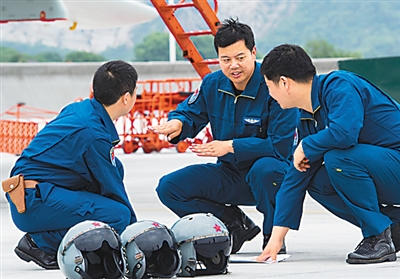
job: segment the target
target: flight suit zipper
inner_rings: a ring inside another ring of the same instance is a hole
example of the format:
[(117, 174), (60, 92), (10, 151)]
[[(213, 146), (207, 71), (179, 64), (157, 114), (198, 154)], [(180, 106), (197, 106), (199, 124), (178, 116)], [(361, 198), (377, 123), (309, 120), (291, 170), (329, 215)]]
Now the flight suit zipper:
[[(241, 97), (250, 99), (254, 100), (255, 98), (255, 97), (239, 94), (241, 95), (236, 95), (230, 92), (220, 89), (218, 89), (218, 91), (229, 95), (235, 98), (234, 101), (235, 106), (234, 121), (235, 124), (236, 120), (236, 104), (239, 97)], [(262, 127), (260, 127), (260, 133), (262, 133)], [(236, 136), (235, 129), (234, 130), (234, 137)]]

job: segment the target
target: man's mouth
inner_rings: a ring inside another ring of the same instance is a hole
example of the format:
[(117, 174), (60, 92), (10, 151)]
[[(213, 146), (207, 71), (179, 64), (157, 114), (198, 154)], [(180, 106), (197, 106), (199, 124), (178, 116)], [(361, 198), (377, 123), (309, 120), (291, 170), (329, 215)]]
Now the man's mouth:
[(231, 75), (235, 78), (239, 77), (241, 74), (241, 72), (239, 71), (234, 71), (236, 72), (231, 72)]

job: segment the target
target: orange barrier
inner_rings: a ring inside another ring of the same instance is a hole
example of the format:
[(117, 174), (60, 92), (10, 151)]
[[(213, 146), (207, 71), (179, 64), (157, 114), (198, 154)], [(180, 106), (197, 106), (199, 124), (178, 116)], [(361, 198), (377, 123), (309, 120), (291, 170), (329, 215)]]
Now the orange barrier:
[[(0, 152), (10, 153), (18, 155), (22, 153), (23, 149), (27, 147), (39, 130), (39, 122), (41, 121), (47, 123), (47, 121), (57, 115), (57, 112), (43, 110), (26, 106), (22, 103), (20, 103), (6, 111), (0, 115)], [(5, 119), (10, 118), (12, 119)]]
[(30, 142), (38, 132), (38, 124), (33, 122), (22, 122), (12, 121), (0, 120), (0, 152), (10, 153), (18, 155), (22, 153), (23, 149), (27, 147)]

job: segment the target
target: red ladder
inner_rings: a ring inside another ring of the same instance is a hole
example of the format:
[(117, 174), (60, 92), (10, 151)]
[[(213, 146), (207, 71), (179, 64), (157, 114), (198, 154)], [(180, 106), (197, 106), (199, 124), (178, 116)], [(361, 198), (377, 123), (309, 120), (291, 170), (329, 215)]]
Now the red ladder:
[[(211, 71), (208, 65), (214, 64), (218, 64), (218, 59), (204, 59), (193, 43), (190, 37), (192, 36), (211, 35), (215, 36), (217, 29), (220, 24), (220, 22), (217, 16), (217, 9), (218, 7), (217, 0), (214, 0), (214, 10), (206, 0), (194, 0), (191, 2), (185, 2), (185, 0), (181, 0), (176, 4), (169, 4), (164, 0), (150, 0), (173, 35), (178, 44), (183, 51), (183, 57), (187, 58), (200, 76), (202, 78)], [(177, 9), (188, 7), (193, 7), (198, 10), (210, 29), (209, 30), (191, 31), (188, 32), (184, 30), (174, 14)]]

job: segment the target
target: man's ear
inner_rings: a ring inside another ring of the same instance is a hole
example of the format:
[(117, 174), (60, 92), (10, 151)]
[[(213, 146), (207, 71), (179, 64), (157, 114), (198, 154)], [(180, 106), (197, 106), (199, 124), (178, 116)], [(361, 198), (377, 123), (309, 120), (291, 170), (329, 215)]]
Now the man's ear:
[(252, 56), (253, 54), (255, 58), (256, 57), (257, 51), (255, 46), (254, 45), (252, 52), (251, 50)]
[(124, 105), (128, 104), (128, 102), (130, 94), (129, 92), (125, 92), (125, 94), (121, 96), (123, 104), (126, 104)]
[(284, 76), (281, 76), (280, 79), (280, 81), (282, 84), (286, 89), (287, 90), (289, 90), (290, 84), (290, 82), (288, 78)]

